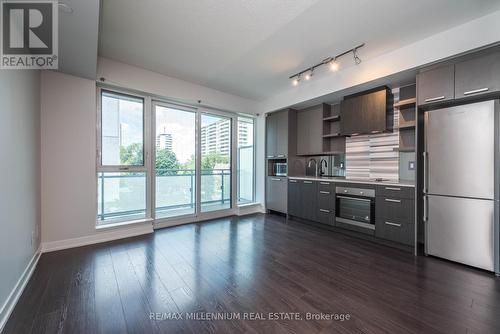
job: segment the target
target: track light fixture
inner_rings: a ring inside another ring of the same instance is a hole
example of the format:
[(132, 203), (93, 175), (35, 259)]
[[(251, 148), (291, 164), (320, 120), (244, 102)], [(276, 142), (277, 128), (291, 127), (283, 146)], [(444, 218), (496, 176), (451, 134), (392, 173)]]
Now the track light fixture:
[(355, 65), (359, 65), (362, 61), (357, 54), (357, 50), (365, 45), (364, 43), (351, 49), (332, 57), (327, 58), (315, 65), (299, 72), (289, 77), (290, 80), (291, 78), (293, 86), (297, 86), (300, 82), (302, 75), (304, 75), (304, 80), (310, 80), (314, 74), (314, 70), (319, 67), (324, 65), (328, 65), (331, 71), (336, 71), (339, 69), (339, 65), (337, 59), (343, 56), (352, 52)]

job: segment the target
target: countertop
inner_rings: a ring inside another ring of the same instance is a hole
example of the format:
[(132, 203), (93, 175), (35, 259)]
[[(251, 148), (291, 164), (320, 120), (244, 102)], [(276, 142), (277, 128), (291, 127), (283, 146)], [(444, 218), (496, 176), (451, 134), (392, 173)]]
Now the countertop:
[(303, 176), (288, 176), (289, 179), (309, 180), (316, 181), (323, 181), (341, 183), (357, 183), (361, 184), (384, 185), (390, 185), (406, 187), (415, 187), (414, 182), (409, 180), (392, 180), (376, 181), (372, 179), (344, 178), (346, 177), (325, 177)]

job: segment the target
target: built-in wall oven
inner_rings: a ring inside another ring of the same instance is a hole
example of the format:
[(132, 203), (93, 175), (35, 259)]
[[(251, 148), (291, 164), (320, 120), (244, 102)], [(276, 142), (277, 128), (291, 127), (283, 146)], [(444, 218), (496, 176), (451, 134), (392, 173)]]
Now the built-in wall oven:
[(373, 189), (354, 188), (346, 187), (336, 187), (336, 223), (341, 226), (347, 228), (351, 227), (355, 230), (362, 231), (364, 230), (371, 234), (372, 234), (375, 229), (375, 190)]

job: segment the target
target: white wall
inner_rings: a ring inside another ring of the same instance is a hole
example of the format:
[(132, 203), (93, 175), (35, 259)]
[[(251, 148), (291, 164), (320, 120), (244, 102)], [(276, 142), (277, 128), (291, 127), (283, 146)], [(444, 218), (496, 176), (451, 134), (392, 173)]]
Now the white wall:
[(280, 109), (329, 94), (404, 71), (412, 69), (481, 47), (500, 41), (500, 11), (498, 11), (414, 43), (372, 59), (365, 60), (359, 65), (342, 69), (337, 72), (302, 83), (295, 87), (291, 85), (289, 89), (260, 103), (259, 109), (262, 113)]
[(41, 105), (41, 142), (42, 156), (41, 160), (42, 186), (42, 237), (44, 242), (80, 237), (94, 233), (97, 198), (95, 167), (96, 133), (96, 89), (94, 81), (45, 70), (42, 74)]
[(0, 154), (1, 158), (0, 169), (0, 330), (2, 321), (7, 314), (9, 305), (5, 304), (16, 285), (39, 247), (40, 215), (40, 175), (39, 171), (40, 155), (39, 139), (40, 113), (40, 71), (16, 70), (0, 70)]
[(105, 77), (106, 83), (122, 87), (142, 91), (150, 94), (182, 101), (186, 103), (197, 104), (199, 99), (202, 103), (200, 104), (227, 111), (247, 113), (257, 113), (257, 103), (254, 101), (199, 85), (195, 84), (130, 65), (119, 62), (107, 58), (99, 57), (98, 64), (97, 78)]

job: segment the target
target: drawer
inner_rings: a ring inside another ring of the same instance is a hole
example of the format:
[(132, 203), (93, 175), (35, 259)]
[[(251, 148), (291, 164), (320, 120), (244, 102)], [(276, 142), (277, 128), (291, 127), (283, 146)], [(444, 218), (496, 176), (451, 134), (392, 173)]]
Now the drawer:
[(334, 183), (332, 182), (323, 181), (319, 181), (318, 184), (318, 190), (320, 191), (324, 191), (329, 192), (332, 194), (334, 194), (335, 190)]
[(391, 221), (409, 223), (414, 223), (415, 217), (415, 203), (413, 199), (394, 198), (386, 197), (377, 197), (376, 199), (375, 214), (377, 218), (386, 219)]
[(334, 214), (333, 210), (323, 209), (319, 209), (316, 216), (317, 220), (317, 222), (333, 226), (334, 224)]
[(415, 188), (413, 187), (405, 187), (394, 185), (378, 185), (376, 191), (376, 196), (396, 198), (406, 198), (408, 199), (415, 198)]
[[(329, 191), (319, 191), (318, 196), (318, 208), (320, 209), (324, 209), (331, 210), (333, 213), (335, 206), (335, 198), (333, 194), (328, 192)], [(328, 194), (325, 193), (330, 193)]]
[(414, 234), (415, 236), (414, 224), (406, 223), (396, 222), (386, 219), (377, 219), (376, 222), (375, 236), (378, 238), (412, 246), (414, 245)]

